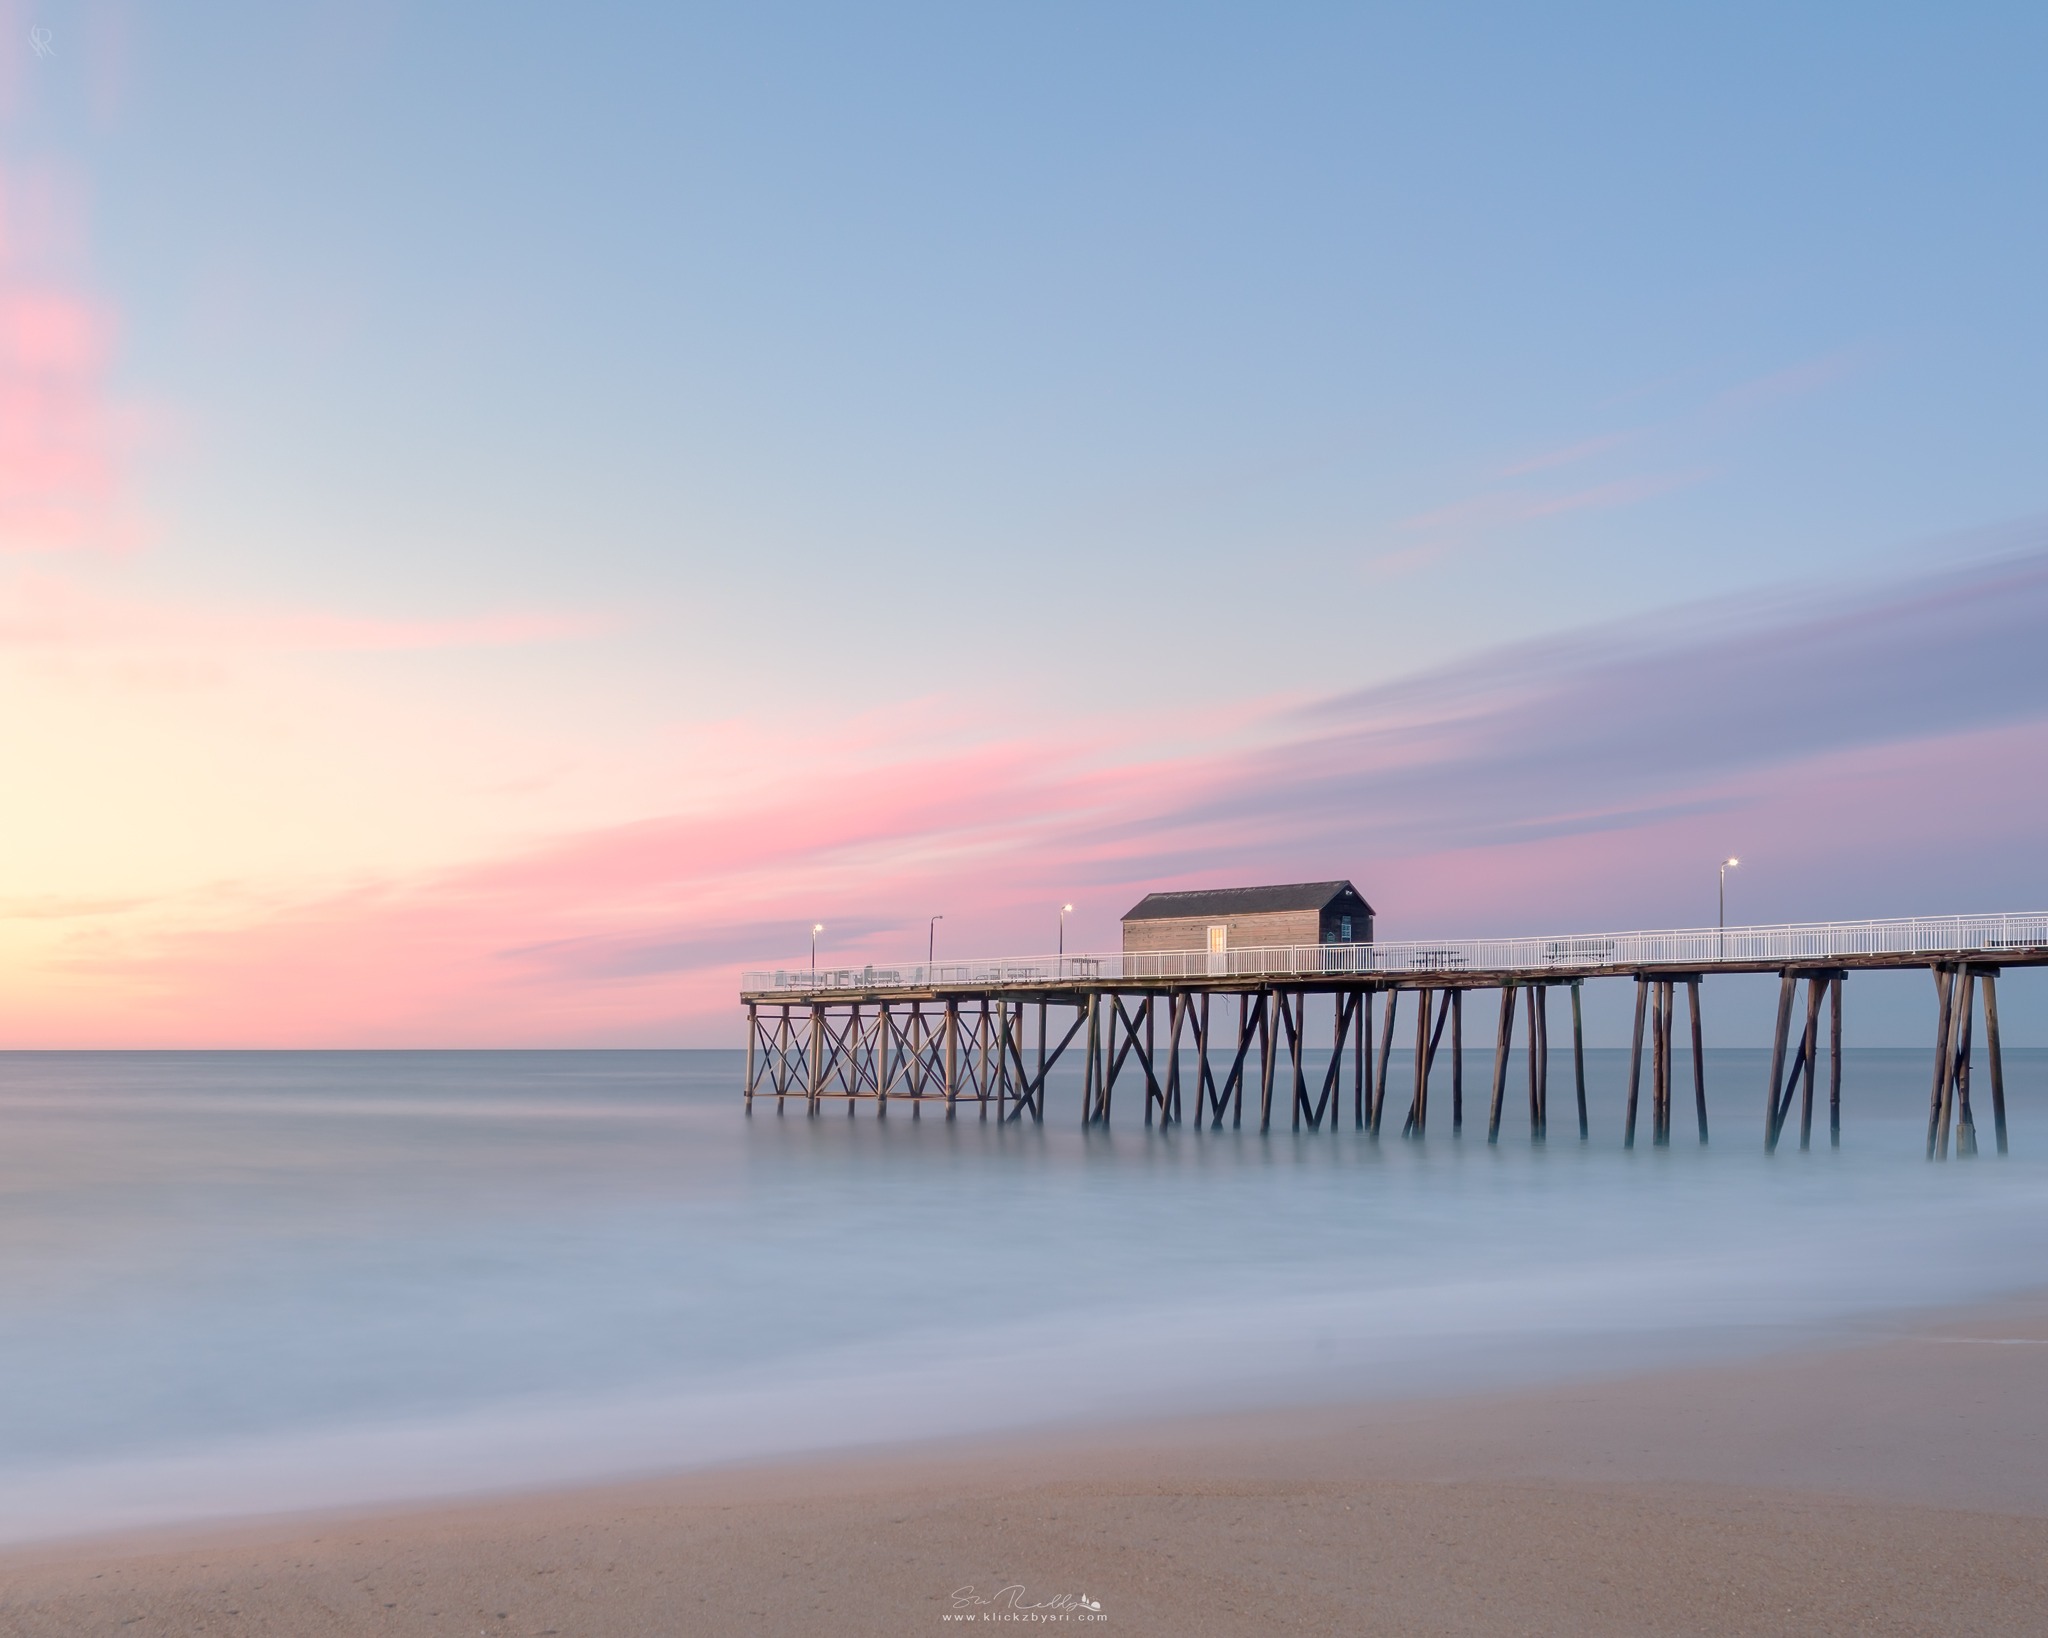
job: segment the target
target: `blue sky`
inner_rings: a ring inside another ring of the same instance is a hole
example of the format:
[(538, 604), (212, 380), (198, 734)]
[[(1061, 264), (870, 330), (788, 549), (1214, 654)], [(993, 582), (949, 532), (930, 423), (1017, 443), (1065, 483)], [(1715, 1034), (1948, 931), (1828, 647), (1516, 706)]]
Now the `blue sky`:
[[(0, 542), (17, 629), (7, 688), (51, 724), (16, 756), (31, 811), (10, 894), (102, 907), (16, 933), (8, 959), (50, 1000), (35, 1025), (51, 1040), (90, 1036), (133, 986), (242, 970), (200, 936), (291, 966), (283, 927), (433, 898), (451, 878), (643, 826), (829, 800), (866, 814), (881, 788), (1063, 744), (1128, 792), (1161, 767), (1274, 744), (1288, 713), (1506, 655), (1667, 632), (1676, 656), (1734, 620), (1775, 632), (1788, 600), (1857, 607), (2035, 543), (2048, 403), (2045, 15), (2037, 8), (868, 8), (243, 6), (17, 5), (0, 124), (12, 288), (92, 317), (106, 345), (63, 366), (94, 476), (17, 453), (15, 491), (54, 486), (76, 528)], [(835, 919), (892, 938), (943, 898), (974, 943), (1038, 942), (1025, 907), (1063, 892), (1059, 854), (965, 850), (943, 881), (840, 849), (827, 834), (746, 889), (664, 874), (660, 914), (700, 931)], [(1503, 897), (1493, 930), (1680, 917), (1704, 838), (1643, 823), (1626, 904)], [(1291, 852), (1256, 827), (1184, 864), (1189, 882), (1277, 872), (1400, 876), (1414, 829), (1392, 820)], [(303, 1033), (335, 1041), (487, 1036), (505, 1001), (480, 978), (442, 1011), (314, 1005), (309, 976)], [(562, 998), (555, 1037), (649, 1039), (727, 1006), (722, 968), (683, 1011), (659, 988)], [(1846, 875), (1755, 912), (1890, 913), (1949, 890), (1933, 865), (1922, 883)], [(634, 918), (582, 877), (515, 913), (567, 938)], [(1947, 842), (1994, 862), (1971, 878), (2047, 893), (2020, 843), (1975, 836), (1961, 813)], [(1420, 929), (1487, 918), (1421, 868), (1393, 920)], [(1111, 939), (1122, 892), (1167, 883), (1089, 860), (1094, 941)], [(531, 940), (509, 923), (455, 940), (477, 968)], [(1495, 795), (1479, 779), (1444, 833), (1477, 836)], [(893, 809), (896, 845), (931, 856), (930, 817)], [(1783, 816), (1724, 847), (1794, 855)], [(1514, 823), (1579, 824), (1556, 795)]]

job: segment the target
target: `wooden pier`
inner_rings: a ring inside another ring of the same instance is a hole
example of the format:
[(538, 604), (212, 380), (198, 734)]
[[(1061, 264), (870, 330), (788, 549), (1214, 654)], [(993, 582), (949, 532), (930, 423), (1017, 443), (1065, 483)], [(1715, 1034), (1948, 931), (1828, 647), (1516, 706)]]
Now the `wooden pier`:
[[(2003, 968), (2048, 965), (2048, 913), (1512, 939), (1023, 957), (913, 965), (766, 969), (743, 974), (741, 999), (748, 1016), (744, 1106), (771, 1096), (779, 1113), (796, 1101), (814, 1116), (830, 1102), (957, 1116), (967, 1106), (983, 1121), (1044, 1120), (1048, 1078), (1071, 1050), (1080, 1052), (1083, 1124), (1108, 1125), (1119, 1085), (1142, 1091), (1144, 1124), (1243, 1127), (1248, 1101), (1258, 1130), (1337, 1130), (1348, 1097), (1353, 1128), (1380, 1136), (1386, 1117), (1392, 1055), (1401, 1030), (1412, 1027), (1413, 1077), (1400, 1135), (1426, 1135), (1435, 1060), (1448, 1055), (1451, 1131), (1464, 1127), (1464, 999), (1473, 990), (1499, 994), (1486, 1117), (1488, 1142), (1501, 1138), (1519, 1013), (1525, 1035), (1529, 1139), (1547, 1141), (1551, 991), (1567, 992), (1577, 1136), (1589, 1142), (1581, 998), (1589, 981), (1631, 981), (1637, 989), (1622, 1143), (1635, 1145), (1647, 1047), (1650, 1144), (1671, 1143), (1680, 991), (1687, 1015), (1698, 1142), (1710, 1135), (1701, 1038), (1702, 981), (1715, 973), (1778, 973), (1781, 984), (1765, 1099), (1764, 1148), (1776, 1151), (1799, 1101), (1799, 1148), (1812, 1146), (1822, 1011), (1828, 1014), (1828, 1138), (1840, 1144), (1843, 983), (1854, 971), (1927, 968), (1936, 986), (1938, 1013), (1926, 1146), (1930, 1160), (1979, 1152), (1970, 1094), (1974, 1019), (1983, 1019), (1996, 1152), (2008, 1151), (1996, 984)], [(1319, 1074), (1310, 1075), (1312, 998), (1331, 1051)], [(1803, 1028), (1793, 1030), (1804, 983)]]

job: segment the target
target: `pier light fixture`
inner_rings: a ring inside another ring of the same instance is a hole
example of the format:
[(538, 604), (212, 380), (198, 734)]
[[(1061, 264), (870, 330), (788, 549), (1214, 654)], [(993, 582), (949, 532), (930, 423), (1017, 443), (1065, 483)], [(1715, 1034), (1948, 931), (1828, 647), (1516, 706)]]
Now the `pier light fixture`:
[(1062, 905), (1060, 909), (1059, 920), (1058, 954), (1063, 958), (1064, 948), (1064, 922), (1067, 915), (1073, 912), (1074, 907), (1071, 903)]
[(1719, 895), (1717, 919), (1717, 959), (1725, 958), (1725, 895), (1727, 870), (1739, 866), (1739, 858), (1730, 857), (1721, 862), (1719, 869)]
[(935, 959), (935, 928), (937, 920), (944, 919), (943, 913), (930, 916), (928, 924), (928, 966), (932, 965)]
[(811, 937), (812, 945), (811, 956), (812, 976), (815, 981), (817, 969), (817, 943), (818, 937), (824, 930), (823, 924), (814, 924), (811, 930)]

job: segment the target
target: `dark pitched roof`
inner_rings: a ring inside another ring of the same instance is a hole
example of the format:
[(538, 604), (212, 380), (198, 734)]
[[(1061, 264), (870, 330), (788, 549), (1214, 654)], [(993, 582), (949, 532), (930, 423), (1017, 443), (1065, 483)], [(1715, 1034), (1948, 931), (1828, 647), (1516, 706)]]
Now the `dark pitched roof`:
[[(1124, 921), (1312, 910), (1320, 911), (1347, 892), (1363, 901), (1349, 881), (1334, 881), (1258, 887), (1151, 893), (1125, 914)], [(1366, 913), (1372, 913), (1368, 903)]]

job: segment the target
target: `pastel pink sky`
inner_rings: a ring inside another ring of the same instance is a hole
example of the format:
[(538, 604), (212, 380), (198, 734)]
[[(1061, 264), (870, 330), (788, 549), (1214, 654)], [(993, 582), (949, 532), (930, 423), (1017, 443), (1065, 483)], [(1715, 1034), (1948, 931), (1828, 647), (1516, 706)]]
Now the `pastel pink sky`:
[[(1119, 912), (1152, 888), (1350, 876), (1395, 938), (1706, 922), (1717, 859), (1742, 855), (1730, 913), (1765, 920), (2048, 906), (2038, 815), (2048, 729), (2048, 545), (2039, 454), (2048, 422), (2048, 215), (2032, 155), (2039, 16), (1897, 24), (1865, 19), (1848, 69), (1836, 23), (1776, 16), (1764, 54), (1746, 29), (1659, 13), (1625, 37), (1592, 22), (1385, 25), (1348, 10), (1063, 13), (758, 11), (601, 4), (590, 16), (456, 11), (52, 3), (1, 9), (0, 290), (0, 1046), (716, 1045), (738, 1041), (738, 968), (802, 958), (815, 921), (834, 960), (919, 954), (932, 914), (953, 954), (1044, 950), (1070, 901), (1069, 945), (1114, 945)], [(2012, 1029), (2048, 1035), (2016, 992)]]
[[(1117, 749), (1114, 716), (1079, 734), (979, 739), (937, 751), (831, 725), (735, 724), (750, 757), (789, 772), (696, 810), (571, 829), (485, 857), (402, 871), (367, 868), (329, 891), (226, 878), (192, 893), (12, 906), (33, 927), (5, 1035), (10, 1045), (730, 1044), (739, 964), (804, 960), (809, 922), (823, 920), (830, 959), (903, 959), (922, 945), (927, 915), (943, 912), (942, 947), (958, 955), (1034, 950), (1049, 944), (1057, 903), (1076, 902), (1069, 946), (1113, 947), (1120, 911), (1153, 887), (1349, 875), (1369, 893), (1387, 938), (1698, 924), (1711, 914), (1714, 859), (1743, 854), (1737, 911), (1770, 920), (2005, 907), (2048, 791), (2048, 703), (2038, 682), (1971, 709), (1972, 687), (1945, 690), (1915, 724), (1869, 693), (1902, 628), (1918, 628), (1936, 656), (2004, 642), (2048, 610), (2048, 552), (1857, 595), (1690, 619), (1683, 643), (1604, 632), (1341, 699), (1276, 703), (1207, 745), (1200, 726), (1132, 716), (1133, 744)], [(1644, 676), (1747, 670), (1712, 701), (1643, 708)], [(2039, 865), (2020, 885), (2048, 903)], [(1138, 736), (1173, 748), (1134, 756)]]

